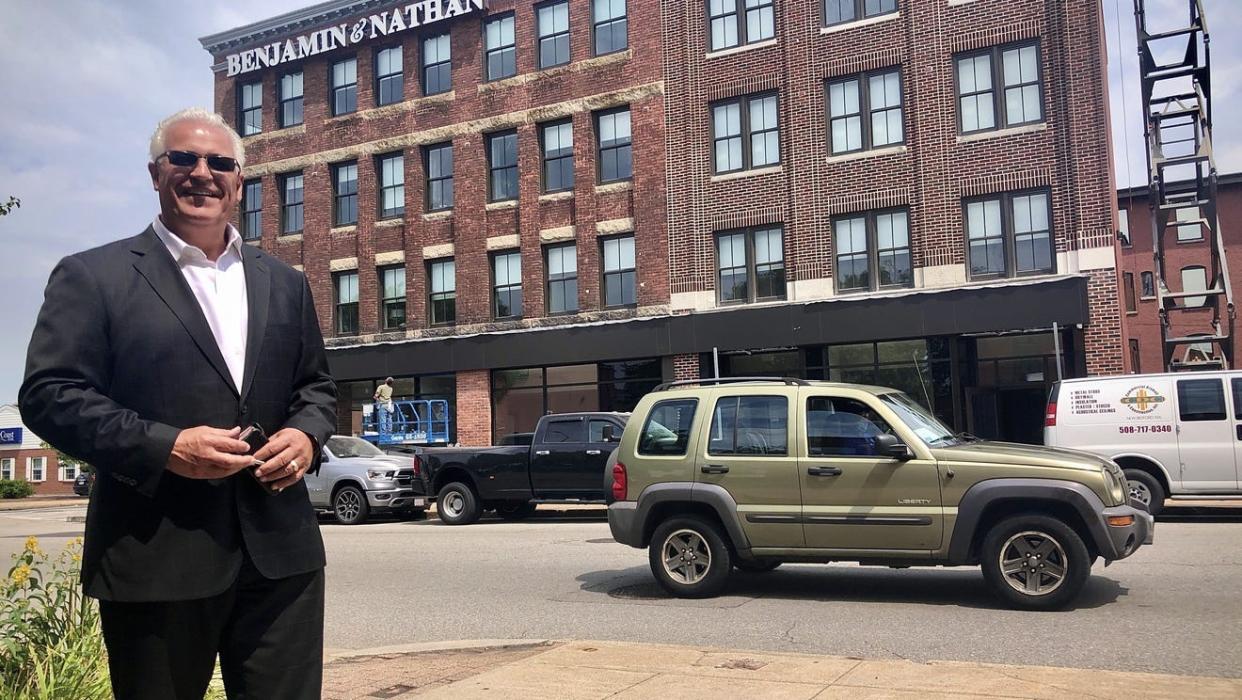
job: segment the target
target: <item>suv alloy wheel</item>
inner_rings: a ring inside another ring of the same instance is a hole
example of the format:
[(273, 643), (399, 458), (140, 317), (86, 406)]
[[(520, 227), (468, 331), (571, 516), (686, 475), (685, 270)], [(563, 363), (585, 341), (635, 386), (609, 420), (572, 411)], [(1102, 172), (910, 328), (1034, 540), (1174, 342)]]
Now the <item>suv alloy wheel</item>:
[(723, 589), (732, 566), (731, 553), (716, 525), (698, 517), (686, 516), (668, 519), (657, 527), (648, 548), (650, 565), (655, 578), (665, 590), (677, 597), (700, 598), (716, 596)]
[(369, 505), (365, 495), (357, 486), (348, 485), (340, 488), (333, 497), (333, 513), (339, 523), (345, 525), (351, 525), (360, 524), (366, 520), (369, 514)]
[(1061, 520), (1044, 515), (1026, 514), (1008, 518), (993, 526), (985, 537), (980, 555), (983, 574), (995, 593), (1013, 607), (1021, 609), (1048, 610), (1061, 608), (1078, 594), (1088, 578), (1092, 559), (1079, 535)]

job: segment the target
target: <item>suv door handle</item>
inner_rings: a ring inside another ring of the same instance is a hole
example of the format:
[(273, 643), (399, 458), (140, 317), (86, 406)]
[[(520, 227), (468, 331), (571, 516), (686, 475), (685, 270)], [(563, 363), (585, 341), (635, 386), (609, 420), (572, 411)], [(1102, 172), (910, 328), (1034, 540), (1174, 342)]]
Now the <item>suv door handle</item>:
[(545, 456), (550, 455), (550, 451), (548, 450), (537, 450), (535, 453), (536, 456)]
[(701, 467), (701, 472), (705, 474), (724, 474), (729, 472), (729, 467), (722, 465), (705, 465)]
[(586, 450), (585, 454), (590, 455), (599, 455), (601, 454), (601, 450), (595, 449), (588, 449), (590, 450)]
[(807, 474), (811, 476), (838, 476), (842, 474), (842, 469), (835, 467), (811, 467), (807, 469)]

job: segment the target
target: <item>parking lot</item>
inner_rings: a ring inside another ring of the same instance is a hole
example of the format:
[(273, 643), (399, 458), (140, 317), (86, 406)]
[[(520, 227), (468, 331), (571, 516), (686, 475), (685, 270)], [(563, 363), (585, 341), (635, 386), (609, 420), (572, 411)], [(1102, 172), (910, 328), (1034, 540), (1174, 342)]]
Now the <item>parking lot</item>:
[[(1242, 509), (1171, 508), (1158, 525), (1155, 544), (1106, 569), (1099, 564), (1077, 607), (1060, 613), (1015, 612), (996, 606), (977, 569), (885, 569), (845, 565), (787, 565), (770, 574), (735, 575), (724, 597), (702, 601), (668, 599), (651, 580), (645, 553), (612, 542), (601, 508), (539, 513), (531, 521), (512, 523), (489, 520), (469, 527), (446, 527), (434, 519), (416, 522), (378, 521), (353, 528), (323, 523), (328, 552), (327, 646), (338, 649), (463, 639), (610, 639), (882, 658), (977, 661), (1242, 677), (1242, 617), (1237, 580), (1242, 579)], [(81, 525), (65, 519), (85, 513), (80, 508), (0, 513), (0, 555), (19, 550), (26, 535), (40, 534), (45, 547), (56, 547), (81, 532)]]

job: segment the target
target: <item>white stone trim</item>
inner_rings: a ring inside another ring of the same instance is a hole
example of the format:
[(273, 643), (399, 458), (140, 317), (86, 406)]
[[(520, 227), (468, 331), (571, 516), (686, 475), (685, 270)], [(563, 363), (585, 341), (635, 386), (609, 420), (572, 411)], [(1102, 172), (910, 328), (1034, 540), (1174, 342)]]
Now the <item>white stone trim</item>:
[(289, 234), (277, 236), (277, 243), (286, 243), (299, 242), (303, 240), (303, 234), (299, 233)]
[(951, 7), (969, 4), (979, 1), (977, 0), (948, 0), (948, 6)]
[(831, 155), (827, 157), (827, 162), (831, 164), (853, 161), (862, 159), (904, 154), (908, 152), (908, 146), (904, 144), (896, 146), (891, 146), (878, 149), (866, 150), (838, 155)]
[(358, 225), (354, 224), (337, 227), (330, 228), (330, 234), (334, 235), (341, 234), (353, 234), (357, 232)]
[(778, 39), (773, 38), (757, 42), (715, 51), (705, 54), (706, 59), (718, 58), (776, 45)]
[(447, 258), (455, 256), (455, 243), (444, 243), (435, 245), (423, 246), (422, 253), (424, 259), (428, 259)]
[(620, 218), (600, 221), (596, 221), (596, 234), (602, 236), (633, 232), (635, 229), (635, 223), (633, 217)]
[(304, 273), (304, 266), (300, 264), (296, 264), (291, 266), (293, 269), (298, 271)]
[(752, 169), (712, 176), (710, 180), (713, 183), (751, 177), (755, 177), (782, 172), (782, 165), (777, 165), (756, 169)]
[(820, 34), (825, 35), (848, 31), (858, 28), (877, 24), (888, 21), (900, 19), (901, 15), (900, 11), (891, 13), (875, 17), (862, 19), (826, 27), (821, 27)]
[(422, 219), (425, 221), (439, 221), (451, 219), (453, 215), (453, 211), (451, 209), (422, 214)]
[(595, 186), (594, 190), (596, 194), (605, 194), (625, 191), (629, 191), (633, 189), (633, 181), (630, 179)]
[(716, 308), (716, 299), (715, 292), (711, 290), (695, 292), (672, 293), (670, 300), (670, 308), (675, 311), (682, 310), (702, 311)]
[(835, 296), (835, 289), (834, 278), (829, 277), (803, 280), (796, 280), (789, 283), (789, 301), (805, 301), (827, 299)]
[(400, 218), (393, 218), (380, 220), (375, 223), (375, 228), (388, 228), (402, 226), (404, 225), (404, 219), (399, 217)]
[(518, 206), (518, 201), (515, 199), (511, 200), (507, 200), (495, 202), (490, 202), (485, 205), (485, 210), (492, 211), (513, 209)]
[(576, 226), (570, 225), (549, 229), (544, 229), (540, 231), (540, 241), (546, 243), (574, 240), (576, 236)]
[(1087, 272), (1095, 270), (1117, 269), (1116, 250), (1110, 246), (1104, 246), (1057, 253), (1057, 272), (1070, 274), (1080, 272)]
[(374, 254), (376, 266), (384, 266), (404, 263), (405, 259), (405, 252), (401, 250)]
[(968, 282), (965, 264), (950, 264), (914, 268), (914, 282), (916, 288), (954, 287), (963, 285)]
[(958, 135), (956, 138), (956, 143), (961, 144), (1028, 133), (1035, 133), (1047, 130), (1047, 121), (1039, 123), (964, 135)]
[(520, 238), (518, 234), (505, 235), (489, 237), (486, 241), (486, 248), (489, 252), (499, 250), (511, 249), (520, 247)]
[(539, 196), (539, 202), (552, 202), (569, 200), (574, 198), (574, 190), (567, 190), (565, 191), (543, 194)]
[(330, 260), (329, 269), (332, 272), (338, 272), (358, 270), (358, 261), (357, 257), (349, 257)]

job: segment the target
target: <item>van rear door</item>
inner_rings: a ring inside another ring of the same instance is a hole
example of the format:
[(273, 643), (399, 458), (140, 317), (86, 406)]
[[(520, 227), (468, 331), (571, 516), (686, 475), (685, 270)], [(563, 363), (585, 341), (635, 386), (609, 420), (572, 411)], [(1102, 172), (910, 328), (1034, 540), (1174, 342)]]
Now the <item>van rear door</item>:
[(1177, 420), (1178, 424), (1177, 438), (1183, 488), (1188, 492), (1209, 492), (1232, 491), (1237, 488), (1237, 470), (1235, 462), (1235, 421), (1228, 416), (1223, 379), (1219, 376), (1198, 378), (1190, 377), (1176, 379)]

